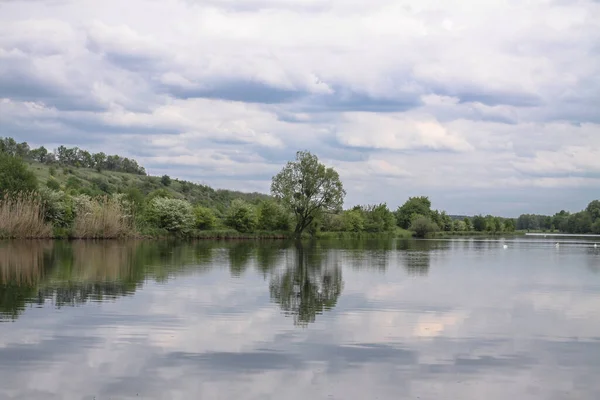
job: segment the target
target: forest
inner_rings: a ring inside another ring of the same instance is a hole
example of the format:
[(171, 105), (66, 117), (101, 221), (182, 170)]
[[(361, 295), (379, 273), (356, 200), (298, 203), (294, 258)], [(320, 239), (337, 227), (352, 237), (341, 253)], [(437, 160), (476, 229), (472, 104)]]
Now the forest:
[(524, 214), (515, 219), (492, 216), (451, 217), (444, 211), (433, 209), (430, 199), (426, 196), (410, 197), (394, 211), (385, 204), (358, 205), (342, 209), (345, 191), (336, 171), (319, 163), (317, 157), (307, 152), (298, 152), (296, 161), (290, 162), (274, 177), (270, 195), (213, 189), (208, 186), (164, 176), (158, 177), (146, 175), (145, 169), (135, 160), (117, 155), (107, 156), (103, 153), (92, 153), (84, 149), (61, 146), (50, 152), (43, 146), (32, 150), (27, 142), (19, 143), (12, 138), (0, 138), (0, 237), (23, 238), (100, 238), (173, 236), (207, 238), (311, 236), (322, 237), (373, 235), (381, 234), (424, 237), (432, 235), (509, 234), (528, 231), (578, 233), (600, 233), (600, 201), (594, 200), (582, 211), (573, 214), (563, 210), (552, 216)]

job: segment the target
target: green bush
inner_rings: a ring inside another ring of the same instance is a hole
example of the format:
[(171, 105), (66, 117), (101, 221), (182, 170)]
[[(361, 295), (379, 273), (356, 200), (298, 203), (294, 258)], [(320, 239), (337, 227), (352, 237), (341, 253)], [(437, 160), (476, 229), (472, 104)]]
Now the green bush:
[(430, 218), (420, 215), (415, 215), (412, 220), (410, 227), (410, 230), (414, 232), (416, 237), (422, 238), (426, 237), (428, 233), (433, 233), (439, 231), (438, 225), (433, 222)]
[(258, 219), (255, 210), (251, 205), (244, 201), (239, 199), (232, 200), (232, 202), (227, 212), (226, 221), (226, 225), (235, 229), (240, 232), (244, 233), (254, 231), (258, 224)]
[(594, 224), (593, 222), (591, 229), (592, 233), (596, 234), (600, 234), (600, 219), (598, 219)]
[(163, 175), (161, 178), (161, 184), (165, 186), (170, 186), (171, 184), (171, 178), (167, 175)]
[(42, 189), (39, 193), (41, 197), (44, 208), (44, 217), (45, 221), (49, 222), (56, 228), (68, 228), (72, 225), (75, 216), (73, 199), (64, 192), (46, 189)]
[(269, 200), (261, 203), (258, 208), (258, 228), (267, 231), (286, 231), (290, 229), (290, 224), (291, 220), (290, 216), (287, 212), (281, 205), (274, 201)]
[(47, 182), (46, 185), (48, 189), (56, 191), (60, 190), (60, 183), (55, 179), (51, 177)]
[(11, 156), (4, 153), (0, 153), (0, 197), (2, 197), (8, 193), (16, 193), (31, 192), (37, 190), (37, 179), (33, 172), (28, 169), (26, 163), (20, 158)]
[(346, 211), (342, 214), (343, 228), (344, 231), (353, 232), (359, 232), (364, 230), (365, 220), (363, 214), (360, 210), (350, 210)]
[(173, 193), (166, 189), (162, 188), (153, 191), (148, 194), (147, 198), (147, 202), (150, 203), (153, 199), (158, 198), (174, 198)]
[(160, 197), (156, 197), (149, 203), (146, 211), (147, 219), (154, 227), (164, 229), (171, 232), (180, 233), (187, 233), (194, 227), (194, 213), (191, 205), (186, 201), (178, 199), (172, 199)]
[(199, 206), (197, 206), (194, 210), (195, 221), (195, 225), (197, 229), (204, 230), (208, 230), (213, 229), (216, 225), (217, 220), (214, 212), (210, 208)]

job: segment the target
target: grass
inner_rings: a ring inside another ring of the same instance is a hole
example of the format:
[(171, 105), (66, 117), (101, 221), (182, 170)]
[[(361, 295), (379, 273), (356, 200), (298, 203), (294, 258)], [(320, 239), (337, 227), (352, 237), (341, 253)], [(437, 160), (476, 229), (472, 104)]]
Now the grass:
[(0, 238), (16, 238), (20, 239), (35, 238), (48, 238), (52, 237), (52, 225), (44, 221), (44, 208), (41, 200), (36, 194), (20, 194), (16, 196), (6, 196), (0, 200)]
[(97, 200), (82, 203), (77, 205), (76, 215), (72, 233), (72, 238), (96, 238), (111, 239), (123, 237), (134, 236), (135, 232), (133, 224), (133, 216), (129, 214), (118, 200), (110, 197), (104, 197)]
[[(216, 189), (200, 184), (187, 183), (173, 178), (169, 186), (164, 186), (161, 182), (161, 178), (156, 176), (149, 176), (103, 170), (99, 172), (94, 169), (63, 166), (51, 166), (33, 161), (28, 161), (29, 168), (37, 177), (40, 187), (45, 187), (51, 179), (55, 180), (59, 185), (61, 189), (66, 191), (71, 188), (91, 190), (95, 193), (124, 191), (133, 187), (139, 189), (144, 195), (158, 189), (166, 190), (175, 198), (184, 199), (192, 203), (214, 208), (228, 204), (233, 198), (240, 198), (253, 203), (257, 199), (265, 200), (271, 197), (265, 194), (240, 192), (222, 189)], [(55, 174), (51, 174), (52, 168)]]
[(457, 237), (488, 236), (515, 236), (524, 235), (525, 232), (520, 231), (508, 232), (495, 232), (497, 233), (486, 231), (462, 231), (448, 232), (445, 231), (441, 232), (437, 232), (430, 234), (430, 237)]
[(409, 238), (413, 237), (413, 232), (400, 228), (398, 228), (394, 231), (390, 232), (344, 232), (346, 231), (338, 232), (320, 232), (317, 236), (317, 238), (324, 239), (343, 239), (366, 238), (393, 237), (394, 238)]

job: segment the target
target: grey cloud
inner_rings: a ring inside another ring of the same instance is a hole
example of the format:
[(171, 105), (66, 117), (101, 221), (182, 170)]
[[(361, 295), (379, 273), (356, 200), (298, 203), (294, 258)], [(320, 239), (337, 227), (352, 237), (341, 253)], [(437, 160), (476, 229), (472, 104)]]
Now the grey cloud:
[(305, 94), (300, 91), (290, 90), (279, 88), (260, 82), (245, 80), (229, 80), (231, 81), (211, 82), (204, 82), (200, 84), (189, 87), (183, 87), (171, 85), (163, 85), (159, 86), (159, 90), (181, 99), (200, 98), (218, 99), (254, 103), (263, 103), (268, 104), (289, 102), (301, 97)]
[(0, 63), (0, 97), (8, 98), (20, 101), (28, 101), (43, 102), (47, 105), (65, 111), (102, 111), (107, 108), (95, 100), (87, 93), (52, 82), (50, 78), (42, 77), (40, 73), (31, 69), (32, 61), (29, 57), (18, 60), (5, 60)]
[(519, 107), (532, 107), (542, 105), (542, 99), (536, 94), (521, 92), (497, 91), (493, 91), (484, 87), (456, 88), (448, 87), (446, 88), (433, 89), (435, 94), (457, 97), (461, 103), (465, 103), (478, 102), (489, 106), (508, 105)]

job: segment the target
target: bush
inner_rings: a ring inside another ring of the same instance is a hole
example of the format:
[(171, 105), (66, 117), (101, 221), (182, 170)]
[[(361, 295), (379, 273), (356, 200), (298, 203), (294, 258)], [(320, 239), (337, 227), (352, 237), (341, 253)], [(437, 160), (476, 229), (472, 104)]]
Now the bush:
[(290, 216), (282, 206), (274, 201), (268, 200), (261, 203), (258, 208), (258, 221), (257, 221), (259, 229), (269, 231), (286, 231), (290, 229)]
[(596, 234), (600, 234), (600, 219), (599, 219), (592, 225), (591, 229), (592, 233)]
[(256, 229), (258, 223), (258, 219), (255, 210), (251, 205), (240, 199), (234, 199), (232, 202), (227, 213), (226, 220), (226, 225), (233, 228), (242, 233), (250, 232)]
[(165, 186), (170, 186), (171, 184), (171, 178), (167, 175), (163, 175), (161, 178), (161, 184)]
[(56, 174), (56, 168), (53, 166), (52, 165), (49, 169), (49, 173), (51, 176), (55, 176)]
[(8, 193), (16, 194), (19, 193), (32, 192), (37, 189), (37, 179), (32, 171), (28, 169), (26, 164), (21, 158), (15, 157), (2, 153), (0, 153), (0, 197), (4, 197)]
[(214, 212), (210, 208), (198, 206), (194, 209), (195, 225), (197, 229), (204, 230), (208, 230), (213, 229), (216, 225), (216, 217)]
[(173, 193), (166, 189), (162, 188), (163, 189), (158, 189), (153, 191), (148, 194), (147, 198), (147, 202), (149, 203), (156, 198), (166, 198), (170, 199), (174, 197)]
[(66, 228), (71, 227), (75, 217), (72, 198), (67, 195), (63, 192), (50, 190), (46, 189), (42, 189), (39, 193), (44, 206), (44, 218), (46, 222), (50, 222), (55, 228)]
[(192, 207), (187, 201), (176, 199), (172, 199), (160, 197), (155, 197), (149, 204), (146, 211), (148, 221), (156, 227), (172, 232), (181, 233), (187, 233), (193, 228), (194, 222), (194, 215)]
[(416, 237), (422, 238), (426, 237), (428, 233), (433, 233), (439, 231), (438, 225), (433, 222), (430, 218), (420, 215), (416, 215), (412, 220), (410, 227), (410, 230), (414, 232)]
[(48, 188), (55, 191), (60, 190), (60, 184), (56, 179), (52, 178), (51, 178), (47, 181), (46, 185)]
[(344, 231), (353, 232), (359, 232), (364, 230), (365, 220), (363, 215), (360, 210), (349, 210), (351, 211), (346, 211), (342, 214), (343, 228)]

